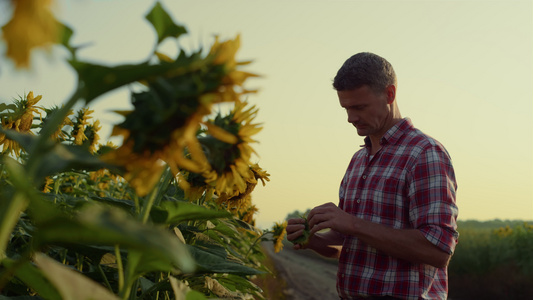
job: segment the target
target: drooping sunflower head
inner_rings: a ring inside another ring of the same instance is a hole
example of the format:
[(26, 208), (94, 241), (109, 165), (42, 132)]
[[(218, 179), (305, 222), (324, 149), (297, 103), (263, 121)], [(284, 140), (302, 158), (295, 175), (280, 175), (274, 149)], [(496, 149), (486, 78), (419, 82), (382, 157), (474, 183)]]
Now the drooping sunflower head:
[[(19, 99), (15, 99), (13, 104), (9, 105), (3, 105), (2, 107), (1, 124), (3, 129), (10, 129), (18, 132), (34, 134), (31, 130), (32, 128), (35, 113), (41, 116), (41, 112), (42, 108), (34, 105), (43, 97), (41, 95), (34, 97), (33, 92), (29, 92), (26, 96)], [(15, 155), (16, 157), (20, 157), (22, 149), (18, 143), (9, 139), (3, 134), (0, 133), (0, 143), (3, 147), (3, 153), (7, 153)]]
[(178, 180), (178, 184), (184, 192), (185, 198), (192, 201), (200, 199), (209, 188), (209, 186), (205, 183), (205, 179), (202, 175), (198, 173), (194, 173), (186, 170), (182, 170), (177, 174)]
[[(0, 145), (2, 145), (2, 153), (5, 154), (12, 154), (18, 157), (20, 156), (22, 149), (18, 143), (12, 140), (7, 138), (5, 135), (0, 133)], [(7, 118), (3, 118), (2, 121), (2, 128), (5, 129), (16, 129), (14, 128), (15, 124), (15, 121), (10, 120)]]
[(255, 226), (255, 220), (254, 216), (259, 210), (255, 205), (251, 205), (244, 211), (240, 213), (239, 214), (240, 219), (245, 222), (253, 226)]
[[(70, 116), (74, 114), (73, 110), (69, 110), (69, 111), (55, 132), (51, 136), (52, 139), (58, 141), (65, 141), (68, 137), (68, 132), (71, 130), (74, 124), (70, 118)], [(46, 117), (42, 121), (41, 127), (45, 126), (45, 125), (60, 108), (57, 106), (52, 106), (54, 107), (44, 109), (46, 113)], [(71, 128), (66, 128), (67, 126)]]
[(249, 183), (256, 183), (255, 175), (250, 166), (250, 158), (255, 151), (249, 144), (255, 142), (250, 136), (257, 133), (262, 128), (257, 124), (252, 123), (256, 115), (257, 111), (254, 106), (245, 110), (246, 102), (237, 101), (232, 111), (227, 115), (223, 116), (219, 113), (215, 118), (206, 122), (208, 135), (198, 138), (205, 150), (207, 158), (213, 170), (217, 175), (215, 180), (208, 180), (207, 183), (215, 186), (216, 193), (220, 195), (225, 194), (230, 197), (245, 193), (249, 187)]
[(75, 119), (73, 123), (73, 129), (71, 135), (73, 139), (73, 143), (77, 145), (82, 145), (84, 141), (88, 139), (85, 133), (85, 128), (89, 125), (89, 121), (92, 117), (91, 115), (94, 111), (87, 108), (83, 108), (79, 110), (78, 109)]
[(43, 185), (42, 192), (47, 193), (51, 192), (53, 187), (52, 185), (54, 182), (54, 181), (50, 176), (46, 176), (45, 179), (45, 181)]
[[(237, 185), (241, 191), (247, 188), (243, 176), (252, 178), (253, 174), (249, 169), (249, 157), (252, 152), (251, 148), (237, 140), (239, 124), (227, 124), (235, 128), (234, 133), (225, 135), (229, 139), (222, 140), (236, 149), (229, 151), (222, 150), (227, 157), (221, 158), (225, 163), (220, 163), (219, 159), (210, 159), (213, 149), (209, 149), (209, 141), (199, 143), (198, 136), (201, 121), (211, 114), (212, 105), (223, 102), (238, 102), (241, 95), (248, 92), (242, 86), (246, 78), (256, 75), (240, 72), (237, 67), (243, 64), (235, 61), (235, 55), (240, 45), (240, 38), (221, 42), (217, 38), (208, 55), (203, 58), (201, 51), (189, 54), (182, 50), (175, 59), (160, 53), (155, 53), (154, 61), (171, 69), (166, 74), (143, 80), (141, 90), (132, 94), (132, 103), (135, 109), (124, 115), (126, 120), (114, 127), (112, 135), (123, 135), (124, 143), (117, 151), (148, 159), (156, 157), (167, 164), (176, 176), (182, 170), (197, 173), (204, 177), (204, 181), (200, 186), (191, 181), (193, 176), (181, 176), (187, 178), (180, 183), (189, 195), (203, 193), (207, 188), (201, 187), (207, 183), (212, 189), (215, 185), (229, 193)], [(123, 162), (130, 165), (139, 160), (131, 159)], [(234, 163), (241, 158), (241, 163)], [(131, 148), (121, 150), (125, 147)]]
[(272, 229), (273, 235), (274, 249), (276, 253), (280, 252), (282, 250), (283, 246), (283, 240), (286, 234), (287, 221), (285, 221), (281, 223), (276, 222)]
[(41, 112), (38, 110), (44, 110), (41, 108), (34, 105), (42, 99), (42, 95), (34, 96), (31, 90), (24, 99), (18, 100), (14, 100), (18, 111), (23, 114), (19, 117), (20, 121), (17, 127), (17, 131), (24, 132), (29, 132), (32, 127), (34, 117), (34, 113), (38, 114), (42, 118)]
[(212, 60), (212, 63), (216, 65), (224, 65), (224, 76), (221, 84), (216, 91), (205, 95), (206, 98), (213, 98), (218, 99), (214, 102), (223, 102), (234, 101), (242, 95), (256, 92), (256, 90), (248, 90), (243, 87), (244, 82), (250, 77), (258, 77), (258, 75), (240, 70), (237, 67), (251, 63), (250, 61), (237, 62), (235, 58), (237, 52), (240, 46), (240, 35), (237, 35), (235, 39), (222, 42), (220, 42), (218, 36), (215, 37), (215, 42), (210, 50), (209, 56)]
[(87, 138), (88, 139), (83, 142), (83, 145), (87, 145), (90, 152), (94, 154), (97, 150), (98, 143), (100, 138), (98, 134), (98, 132), (101, 128), (100, 122), (99, 120), (95, 120), (92, 124), (89, 124), (86, 126), (84, 134)]

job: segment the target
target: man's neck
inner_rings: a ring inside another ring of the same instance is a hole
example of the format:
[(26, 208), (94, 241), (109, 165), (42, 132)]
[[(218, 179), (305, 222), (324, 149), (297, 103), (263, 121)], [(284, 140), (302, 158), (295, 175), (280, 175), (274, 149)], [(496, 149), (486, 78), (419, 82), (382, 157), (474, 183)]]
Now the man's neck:
[(396, 118), (392, 120), (391, 121), (384, 131), (378, 134), (374, 135), (369, 135), (368, 137), (370, 140), (371, 144), (370, 151), (370, 155), (375, 155), (381, 148), (381, 146), (380, 141), (387, 131), (395, 125), (402, 120), (401, 117), (400, 118)]

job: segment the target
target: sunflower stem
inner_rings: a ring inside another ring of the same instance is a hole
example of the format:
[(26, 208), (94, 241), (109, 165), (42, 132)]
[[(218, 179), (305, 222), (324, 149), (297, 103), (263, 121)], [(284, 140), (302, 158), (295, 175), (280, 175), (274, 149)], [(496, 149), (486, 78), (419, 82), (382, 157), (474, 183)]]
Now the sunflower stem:
[(146, 224), (147, 221), (152, 207), (154, 202), (157, 195), (157, 190), (159, 189), (154, 189), (150, 195), (149, 199), (144, 204), (142, 211), (142, 219), (141, 219), (143, 224)]
[(98, 270), (103, 279), (105, 284), (110, 291), (114, 291), (113, 290), (106, 275), (101, 266), (101, 264), (98, 264)]
[(118, 243), (116, 246), (115, 244), (115, 255), (117, 263), (118, 273), (118, 289), (120, 293), (122, 293), (124, 288), (124, 271), (121, 256), (120, 251)]
[(154, 204), (158, 205), (163, 196), (163, 193), (167, 190), (170, 183), (172, 179), (172, 173), (168, 167), (167, 167), (163, 173), (161, 179), (159, 183), (152, 191), (148, 200), (144, 204), (142, 214), (142, 222), (144, 225), (147, 221), (151, 210)]
[(268, 231), (262, 234), (262, 235), (255, 239), (253, 243), (249, 248), (245, 256), (245, 259), (248, 259), (248, 257), (251, 251), (255, 246), (262, 238), (268, 234), (272, 234), (273, 232)]
[(27, 198), (21, 193), (16, 193), (9, 203), (5, 212), (3, 215), (3, 219), (0, 225), (0, 261), (6, 257), (6, 250), (10, 239), (10, 235), (18, 221), (20, 216), (20, 213), (25, 210), (29, 202)]

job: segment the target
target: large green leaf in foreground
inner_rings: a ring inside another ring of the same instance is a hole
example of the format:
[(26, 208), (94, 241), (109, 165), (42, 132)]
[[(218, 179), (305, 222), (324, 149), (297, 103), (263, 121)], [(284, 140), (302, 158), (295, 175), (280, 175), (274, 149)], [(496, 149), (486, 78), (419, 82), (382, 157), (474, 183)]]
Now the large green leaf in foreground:
[(185, 245), (174, 235), (160, 228), (146, 225), (131, 219), (122, 210), (98, 205), (89, 205), (72, 218), (64, 214), (60, 214), (53, 218), (42, 221), (38, 224), (39, 230), (34, 236), (36, 245), (60, 243), (92, 244), (99, 245), (119, 245), (124, 248), (134, 249), (153, 259), (178, 267), (184, 272), (192, 272), (194, 268), (194, 262)]

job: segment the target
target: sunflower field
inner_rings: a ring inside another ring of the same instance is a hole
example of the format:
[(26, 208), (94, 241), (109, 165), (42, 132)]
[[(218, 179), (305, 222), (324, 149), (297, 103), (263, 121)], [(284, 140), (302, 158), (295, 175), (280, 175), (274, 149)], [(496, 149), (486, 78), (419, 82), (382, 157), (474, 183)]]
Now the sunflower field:
[[(261, 289), (252, 282), (254, 276), (269, 271), (260, 263), (264, 257), (260, 241), (273, 241), (279, 252), (287, 224), (276, 224), (273, 229), (263, 231), (255, 227), (254, 216), (258, 209), (252, 202), (251, 193), (259, 182), (264, 186), (269, 180), (269, 174), (254, 162), (253, 136), (263, 128), (254, 121), (259, 109), (247, 103), (246, 96), (256, 91), (245, 89), (246, 79), (257, 76), (241, 69), (251, 62), (235, 60), (241, 37), (227, 40), (216, 38), (210, 48), (188, 52), (182, 49), (175, 58), (159, 51), (159, 46), (164, 40), (177, 39), (188, 32), (185, 27), (176, 23), (158, 1), (146, 16), (147, 23), (152, 25), (157, 38), (152, 55), (139, 64), (105, 65), (79, 60), (76, 54), (79, 48), (70, 41), (74, 31), (56, 20), (50, 10), (51, 0), (26, 1), (12, 0), (13, 16), (1, 30), (7, 50), (5, 54), (19, 68), (29, 67), (29, 54), (33, 49), (58, 44), (69, 51), (68, 63), (78, 76), (76, 91), (61, 106), (43, 107), (38, 103), (45, 96), (34, 90), (12, 101), (0, 101), (0, 186), (0, 299), (264, 299)], [(111, 91), (123, 87), (129, 88), (133, 110), (119, 112), (122, 122), (113, 126), (112, 137), (123, 140), (119, 146), (104, 140), (98, 135), (102, 125), (89, 106)], [(214, 111), (222, 104), (229, 107), (226, 113)]]

